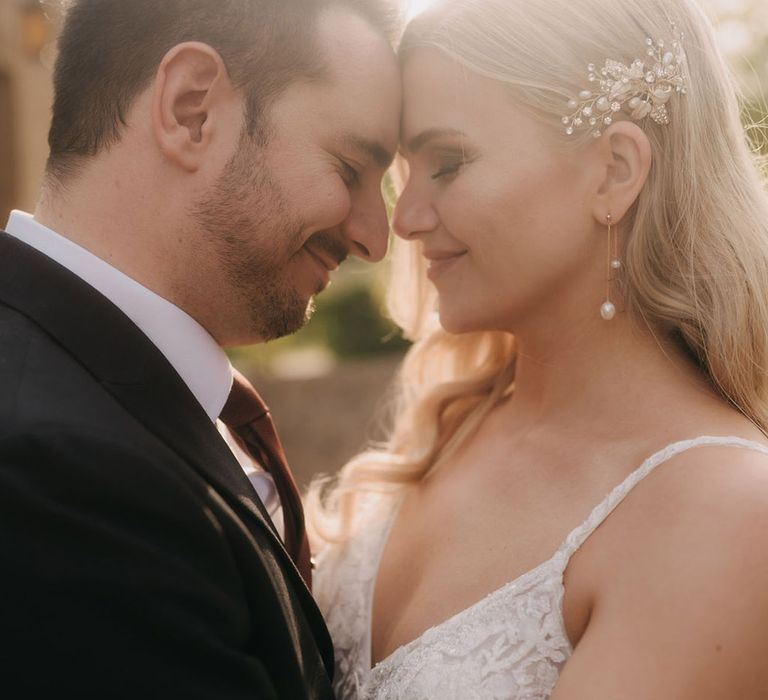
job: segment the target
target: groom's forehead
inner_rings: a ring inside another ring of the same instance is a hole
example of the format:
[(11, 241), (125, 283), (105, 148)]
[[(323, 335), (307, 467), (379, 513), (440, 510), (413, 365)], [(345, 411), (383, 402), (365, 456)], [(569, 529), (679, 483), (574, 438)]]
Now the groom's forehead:
[(339, 11), (320, 18), (317, 23), (316, 30), (317, 58), (324, 66), (324, 73), (332, 82), (345, 83), (360, 81), (376, 83), (390, 77), (393, 73), (397, 73), (399, 78), (399, 68), (396, 56), (392, 47), (382, 34), (369, 24), (364, 18), (349, 11)]
[(343, 21), (340, 28), (348, 33), (337, 36), (329, 35), (327, 27), (320, 27), (319, 47), (326, 65), (321, 79), (311, 85), (299, 86), (299, 91), (304, 93), (304, 104), (309, 111), (313, 122), (323, 130), (334, 134), (334, 139), (382, 167), (387, 167), (393, 159), (399, 135), (400, 113), (402, 99), (400, 73), (395, 53), (385, 39), (358, 17), (351, 15)]

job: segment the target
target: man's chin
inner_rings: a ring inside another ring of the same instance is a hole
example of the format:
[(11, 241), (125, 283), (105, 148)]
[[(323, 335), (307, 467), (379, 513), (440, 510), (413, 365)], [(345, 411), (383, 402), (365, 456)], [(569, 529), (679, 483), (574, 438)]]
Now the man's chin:
[(289, 336), (301, 330), (312, 318), (317, 307), (313, 296), (308, 301), (293, 305), (289, 308), (284, 308), (278, 313), (274, 308), (270, 314), (261, 314), (257, 320), (261, 330), (260, 337), (265, 341), (270, 341)]

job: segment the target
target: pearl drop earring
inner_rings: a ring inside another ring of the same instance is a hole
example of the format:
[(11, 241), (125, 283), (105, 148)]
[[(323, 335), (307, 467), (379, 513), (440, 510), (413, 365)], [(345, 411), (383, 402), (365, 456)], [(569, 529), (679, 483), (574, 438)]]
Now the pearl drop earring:
[(611, 300), (611, 285), (615, 276), (622, 267), (622, 264), (618, 256), (618, 243), (611, 214), (607, 214), (606, 218), (608, 229), (608, 263), (606, 287), (606, 300), (602, 305), (600, 309), (601, 316), (604, 320), (609, 321), (614, 318), (617, 309)]

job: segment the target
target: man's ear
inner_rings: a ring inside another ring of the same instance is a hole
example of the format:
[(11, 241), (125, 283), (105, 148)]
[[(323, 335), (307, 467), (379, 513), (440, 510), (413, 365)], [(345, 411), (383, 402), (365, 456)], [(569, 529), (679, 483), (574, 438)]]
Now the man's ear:
[(621, 121), (611, 125), (594, 145), (597, 150), (598, 157), (604, 169), (604, 176), (597, 192), (594, 202), (593, 215), (598, 222), (604, 225), (609, 213), (614, 223), (619, 223), (636, 200), (645, 184), (650, 170), (652, 159), (650, 142), (641, 128), (633, 122)]
[(197, 170), (216, 130), (217, 125), (212, 117), (234, 91), (222, 58), (216, 50), (206, 44), (197, 42), (187, 42), (175, 46), (165, 55), (157, 70), (152, 101), (152, 124), (154, 137), (162, 153), (187, 171), (193, 172)]

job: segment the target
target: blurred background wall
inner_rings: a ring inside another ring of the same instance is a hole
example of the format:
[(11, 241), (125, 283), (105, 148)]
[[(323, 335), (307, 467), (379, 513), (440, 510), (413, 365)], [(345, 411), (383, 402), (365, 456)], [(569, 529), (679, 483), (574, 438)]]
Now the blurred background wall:
[[(382, 313), (386, 265), (371, 267), (352, 259), (336, 274), (332, 287), (318, 299), (318, 310), (312, 322), (297, 335), (259, 347), (232, 350), (232, 361), (253, 379), (271, 405), (288, 453), (300, 481), (305, 485), (314, 473), (334, 471), (371, 439), (382, 438), (384, 415), (383, 405), (406, 344)], [(54, 41), (61, 17), (56, 0), (0, 0), (0, 228), (12, 208), (33, 210), (47, 154), (46, 139), (52, 94), (51, 75), (55, 54)], [(721, 44), (743, 86), (745, 119), (763, 123), (763, 129), (753, 130), (756, 146), (765, 149), (765, 135), (768, 128), (768, 0), (705, 0), (704, 4), (716, 23)], [(403, 0), (410, 15), (429, 5), (429, 0)]]
[(0, 222), (3, 226), (12, 207), (32, 208), (36, 199), (39, 183), (47, 155), (46, 137), (48, 128), (52, 90), (50, 77), (53, 58), (53, 44), (56, 23), (49, 20), (43, 7), (34, 1), (0, 0)]

